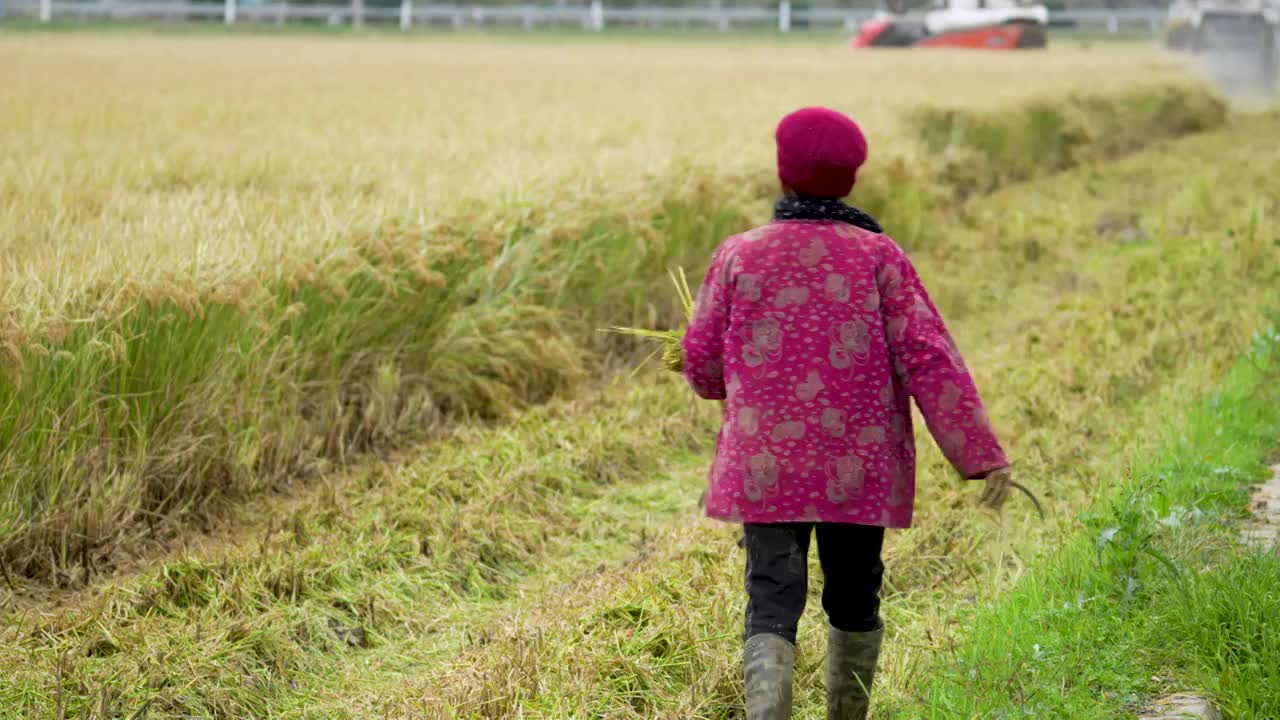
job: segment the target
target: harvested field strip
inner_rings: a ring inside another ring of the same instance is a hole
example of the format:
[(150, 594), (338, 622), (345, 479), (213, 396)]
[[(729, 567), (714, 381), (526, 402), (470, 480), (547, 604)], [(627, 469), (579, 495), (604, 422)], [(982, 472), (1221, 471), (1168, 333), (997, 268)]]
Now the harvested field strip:
[[(1039, 303), (1009, 304), (1004, 315), (976, 313), (966, 319), (969, 356), (1024, 478), (1040, 492), (1052, 519), (1044, 526), (1014, 502), (1003, 526), (973, 511), (969, 492), (939, 485), (947, 475), (935, 451), (925, 454), (918, 528), (890, 536), (886, 612), (893, 634), (879, 697), (890, 707), (911, 707), (922, 671), (962, 635), (963, 606), (985, 601), (1017, 579), (1039, 554), (1076, 529), (1075, 513), (1125, 475), (1127, 459), (1150, 449), (1165, 420), (1190, 397), (1207, 390), (1241, 352), (1275, 294), (1279, 248), (1260, 228), (1280, 211), (1279, 188), (1261, 164), (1247, 164), (1248, 157), (1272, 157), (1274, 118), (1264, 118), (1096, 171), (1082, 172), (1008, 192), (981, 205), (989, 212), (1058, 204), (1063, 238), (1087, 238), (1094, 251), (1077, 256), (1069, 286), (1045, 293)], [(661, 549), (640, 563), (600, 575), (572, 597), (557, 597), (509, 624), (488, 643), (380, 698), (378, 707), (407, 718), (449, 711), (467, 717), (545, 716), (666, 717), (728, 717), (740, 690), (737, 666), (740, 559), (731, 529), (700, 521), (673, 529), (655, 544)], [(815, 716), (820, 706), (821, 622), (815, 597), (801, 646), (800, 716)], [(1151, 240), (1122, 246), (1097, 238), (1093, 220), (1112, 207), (1140, 207), (1139, 226), (1150, 229)], [(1014, 244), (1046, 237), (1042, 225), (1003, 234)], [(1231, 302), (1205, 302), (1205, 287), (1231, 287)], [(1017, 284), (1016, 274), (999, 278)]]
[(1080, 528), (1065, 546), (1046, 553), (1011, 592), (962, 620), (972, 630), (967, 640), (926, 675), (920, 703), (901, 708), (905, 717), (1063, 717), (1105, 720), (1130, 715), (1153, 696), (1184, 691), (1208, 696), (1227, 718), (1280, 718), (1280, 639), (1272, 630), (1280, 613), (1280, 556), (1274, 548), (1242, 546), (1238, 532), (1248, 484), (1270, 474), (1264, 463), (1280, 442), (1280, 324), (1260, 332), (1251, 348), (1222, 386), (1198, 405), (1185, 422), (1168, 428), (1160, 452), (1108, 493), (1095, 512), (1082, 514)]
[(688, 455), (708, 443), (711, 415), (692, 405), (671, 379), (626, 390), (614, 388), (585, 402), (556, 402), (497, 429), (462, 429), (403, 468), (374, 465), (341, 485), (322, 486), (282, 515), (265, 518), (236, 544), (204, 549), (106, 587), (94, 597), (69, 607), (9, 613), (4, 622), (6, 641), (0, 660), (7, 682), (0, 685), (0, 706), (20, 717), (48, 715), (59, 696), (71, 716), (94, 717), (104, 692), (111, 708), (130, 714), (149, 701), (152, 712), (186, 716), (246, 717), (300, 710), (321, 700), (337, 702), (453, 654), (468, 642), (483, 642), (486, 625), (496, 625), (527, 596), (564, 593), (575, 578), (652, 549), (648, 541), (669, 518), (695, 510), (702, 463)]
[[(572, 209), (524, 205), (474, 223), (457, 218), (439, 226), (391, 216), (344, 228), (342, 246), (255, 274), (229, 272), (211, 285), (176, 276), (76, 289), (74, 304), (55, 310), (30, 304), (6, 317), (1, 333), (10, 371), (0, 378), (0, 473), (16, 479), (0, 498), (0, 561), (12, 574), (70, 588), (81, 584), (92, 568), (110, 569), (118, 549), (165, 528), (218, 515), (226, 503), (293, 479), (317, 476), (358, 453), (404, 441), (447, 418), (494, 417), (516, 407), (545, 400), (573, 385), (610, 347), (592, 332), (598, 324), (658, 324), (676, 317), (665, 287), (665, 268), (675, 264), (698, 265), (721, 237), (758, 217), (773, 181), (759, 175), (727, 177), (692, 169), (675, 178), (658, 200), (638, 206), (586, 205)], [(892, 161), (859, 192), (904, 242), (924, 251), (960, 195), (1079, 162), (1107, 159), (1167, 138), (1221, 124), (1225, 108), (1200, 88), (1135, 89), (1112, 97), (1075, 97), (1038, 103), (1025, 113), (922, 113), (917, 129), (943, 165)], [(983, 171), (983, 163), (1010, 164), (1012, 171)]]

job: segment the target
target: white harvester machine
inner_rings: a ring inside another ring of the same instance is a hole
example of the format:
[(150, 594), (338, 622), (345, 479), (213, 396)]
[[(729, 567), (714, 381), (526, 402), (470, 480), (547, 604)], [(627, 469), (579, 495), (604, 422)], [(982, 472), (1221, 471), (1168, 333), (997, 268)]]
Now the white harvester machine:
[(881, 47), (952, 47), (980, 49), (1007, 50), (1045, 47), (1047, 43), (1048, 10), (1045, 6), (1033, 0), (933, 0), (925, 12), (909, 12), (906, 0), (885, 0), (885, 8), (863, 25), (853, 42), (855, 48)]
[(1280, 0), (1175, 0), (1170, 7), (1165, 45), (1173, 49), (1191, 53), (1202, 61), (1211, 76), (1227, 91), (1272, 94), (1277, 92), (1277, 76), (1280, 71)]

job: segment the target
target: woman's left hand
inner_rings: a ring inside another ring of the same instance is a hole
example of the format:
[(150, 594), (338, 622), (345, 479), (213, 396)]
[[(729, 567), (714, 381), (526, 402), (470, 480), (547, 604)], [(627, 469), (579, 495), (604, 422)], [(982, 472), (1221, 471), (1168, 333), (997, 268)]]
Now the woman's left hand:
[(1012, 475), (1009, 466), (989, 472), (984, 479), (987, 484), (980, 497), (979, 502), (985, 506), (998, 511), (1008, 497), (1010, 488), (1012, 484)]

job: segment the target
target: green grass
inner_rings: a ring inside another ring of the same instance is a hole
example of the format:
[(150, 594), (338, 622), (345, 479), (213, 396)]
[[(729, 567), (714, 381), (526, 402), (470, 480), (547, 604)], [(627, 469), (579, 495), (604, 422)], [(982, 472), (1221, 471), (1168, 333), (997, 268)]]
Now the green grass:
[(1027, 577), (995, 603), (959, 620), (973, 627), (969, 639), (950, 655), (921, 690), (918, 706), (901, 705), (887, 716), (946, 718), (1127, 717), (1150, 697), (1163, 692), (1200, 692), (1212, 698), (1227, 718), (1271, 718), (1280, 716), (1280, 637), (1271, 631), (1280, 619), (1280, 556), (1272, 549), (1241, 547), (1237, 526), (1247, 504), (1245, 485), (1269, 474), (1264, 465), (1280, 442), (1280, 325), (1262, 333), (1220, 388), (1193, 409), (1183, 425), (1172, 428), (1163, 450), (1117, 479), (1098, 505), (1079, 516), (1080, 529), (1068, 544), (1037, 559)]
[[(20, 325), (0, 328), (0, 434), (10, 439), (0, 451), (0, 473), (17, 479), (0, 494), (0, 561), (11, 573), (66, 587), (80, 586), (92, 571), (112, 568), (117, 553), (176, 526), (218, 516), (226, 506), (279, 484), (316, 476), (370, 450), (385, 449), (430, 432), (444, 420), (488, 419), (564, 392), (610, 357), (631, 357), (635, 346), (595, 332), (602, 325), (674, 327), (683, 312), (667, 287), (667, 269), (680, 265), (696, 270), (723, 236), (763, 219), (775, 182), (768, 173), (749, 178), (721, 178), (711, 169), (694, 169), (646, 216), (611, 206), (576, 207), (567, 222), (556, 208), (502, 208), (488, 222), (450, 224), (430, 234), (413, 223), (388, 219), (368, 232), (352, 231), (343, 253), (305, 263), (266, 281), (194, 292), (177, 283), (112, 290), (113, 305), (102, 305), (95, 288), (83, 291), (76, 324), (57, 322), (33, 332)], [(1162, 140), (1224, 123), (1225, 107), (1204, 90), (1156, 88), (1105, 98), (1074, 97), (1001, 113), (922, 114), (922, 140), (946, 158), (968, 152), (971, 170), (989, 177), (980, 190), (1084, 162), (1119, 157)], [(902, 159), (865, 183), (856, 199), (884, 219), (900, 243), (925, 252), (974, 184), (932, 164)], [(1071, 152), (1043, 140), (1046, 128), (1097, 128), (1096, 134), (1072, 139)], [(1121, 132), (1130, 113), (1142, 120), (1144, 132)], [(1015, 156), (1022, 158), (1015, 173), (992, 170)]]

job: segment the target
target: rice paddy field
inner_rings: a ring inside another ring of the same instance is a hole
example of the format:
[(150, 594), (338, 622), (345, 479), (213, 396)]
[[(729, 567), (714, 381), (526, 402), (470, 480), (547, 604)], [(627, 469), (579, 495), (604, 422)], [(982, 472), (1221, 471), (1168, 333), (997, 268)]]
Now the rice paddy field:
[[(1257, 628), (1280, 621), (1280, 560), (1231, 541), (1247, 486), (1280, 439), (1280, 339), (1274, 336), (1280, 297), (1280, 114), (1232, 108), (1184, 62), (1142, 45), (1061, 45), (1043, 53), (895, 52), (860, 54), (816, 43), (352, 36), (0, 32), (0, 620), (0, 718), (741, 718), (742, 557), (735, 528), (702, 519), (698, 505), (719, 418), (677, 379), (638, 363), (650, 348), (597, 330), (609, 324), (672, 328), (683, 312), (666, 273), (681, 266), (697, 278), (720, 238), (766, 220), (776, 190), (771, 129), (799, 104), (829, 104), (860, 120), (872, 150), (853, 197), (908, 250), (967, 358), (1020, 479), (1040, 495), (1045, 520), (1015, 496), (1001, 516), (975, 511), (977, 488), (959, 483), (923, 436), (916, 527), (887, 536), (884, 610), (888, 631), (872, 716), (900, 718), (1131, 717), (1149, 699), (1172, 689), (1209, 693), (1230, 718), (1280, 718), (1280, 648)], [(814, 584), (798, 647), (797, 717), (822, 718), (823, 620)], [(1167, 563), (1188, 577), (1177, 584), (1160, 573)], [(1175, 626), (1187, 642), (1155, 639)]]

